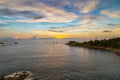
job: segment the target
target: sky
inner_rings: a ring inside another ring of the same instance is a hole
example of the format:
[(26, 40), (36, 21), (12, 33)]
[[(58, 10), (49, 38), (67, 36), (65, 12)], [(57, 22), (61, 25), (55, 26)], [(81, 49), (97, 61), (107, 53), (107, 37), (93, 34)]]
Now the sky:
[(40, 38), (99, 38), (116, 37), (120, 37), (120, 0), (0, 0), (0, 38), (12, 38), (19, 39), (23, 38), (27, 39), (28, 38), (35, 38), (33, 37)]

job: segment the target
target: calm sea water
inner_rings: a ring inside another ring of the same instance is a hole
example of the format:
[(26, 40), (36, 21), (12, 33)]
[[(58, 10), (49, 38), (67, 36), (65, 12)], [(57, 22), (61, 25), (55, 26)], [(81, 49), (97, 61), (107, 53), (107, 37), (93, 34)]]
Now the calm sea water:
[[(91, 49), (83, 48), (71, 47), (63, 44), (68, 41), (66, 40), (60, 39), (56, 40), (50, 39), (52, 40), (43, 39), (45, 40), (18, 40), (18, 43), (20, 44), (7, 44), (4, 46), (0, 46), (0, 75), (7, 74), (15, 72), (24, 71), (31, 71), (33, 74), (33, 78), (35, 78), (35, 80), (120, 80), (120, 57), (109, 51), (96, 49)], [(57, 42), (57, 44), (54, 43)]]

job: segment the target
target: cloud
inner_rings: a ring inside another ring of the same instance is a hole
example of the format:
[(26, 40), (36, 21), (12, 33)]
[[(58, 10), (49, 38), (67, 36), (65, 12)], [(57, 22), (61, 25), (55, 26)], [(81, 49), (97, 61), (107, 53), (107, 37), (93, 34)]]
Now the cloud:
[(32, 11), (22, 11), (9, 9), (5, 8), (6, 9), (0, 9), (0, 15), (2, 16), (11, 17), (24, 18), (32, 18), (38, 16), (39, 16), (41, 15), (37, 13)]
[(0, 32), (2, 30), (6, 30), (11, 29), (9, 24), (4, 23), (0, 23)]
[(54, 32), (61, 33), (66, 32), (64, 31), (68, 28), (66, 27), (49, 27), (49, 30), (47, 31)]
[(0, 22), (0, 27), (4, 27), (11, 26), (9, 24), (1, 23)]
[(113, 31), (107, 30), (105, 30), (101, 32), (105, 33), (111, 33)]
[(80, 22), (79, 20), (78, 24), (83, 25), (91, 24), (94, 25), (99, 25), (99, 21), (106, 20), (103, 16), (92, 16), (88, 15), (84, 15), (80, 17)]
[(45, 16), (36, 16), (38, 17), (34, 17), (34, 19), (41, 19)]
[(79, 19), (82, 19), (77, 23), (83, 28), (91, 27), (98, 26), (100, 25), (100, 22), (98, 21), (104, 20), (106, 19), (101, 16), (93, 16), (85, 15), (87, 16), (83, 16)]
[(106, 25), (114, 27), (116, 27), (120, 26), (120, 24), (110, 24), (112, 23)]
[(100, 25), (101, 24), (97, 21), (95, 20), (104, 19), (98, 16), (99, 17), (92, 17), (86, 16), (88, 17), (85, 16), (83, 17), (82, 18), (80, 22), (78, 21), (76, 24), (78, 25), (72, 25), (74, 26), (71, 25), (67, 26), (67, 25), (63, 27), (49, 27), (50, 29), (48, 31), (60, 33), (66, 33), (77, 32), (75, 33), (81, 32), (85, 32), (85, 30), (91, 27), (95, 27)]
[(76, 3), (76, 5), (79, 9), (81, 13), (88, 13), (94, 10), (94, 8), (95, 10), (99, 3), (99, 0), (81, 0), (80, 2)]
[(97, 24), (93, 24), (93, 22), (91, 23), (87, 24), (89, 23), (78, 25), (79, 26), (75, 26), (61, 27), (62, 28), (58, 27), (60, 28), (56, 27), (49, 27), (51, 28), (47, 31), (53, 32), (62, 33), (66, 33), (77, 32), (75, 33), (80, 32), (84, 32), (84, 30), (90, 27), (92, 27), (96, 25)]
[(109, 26), (116, 26), (116, 24), (106, 24)]
[(66, 32), (62, 30), (56, 30), (52, 29), (54, 30), (48, 30), (52, 32), (57, 32), (61, 33), (62, 32)]
[(103, 10), (99, 13), (109, 16), (107, 17), (116, 18), (120, 18), (120, 11), (113, 11)]
[(105, 18), (101, 16), (90, 16), (86, 15), (81, 18), (86, 19), (97, 20), (105, 20)]
[[(14, 21), (16, 22), (68, 22), (73, 20), (77, 18), (77, 16), (75, 14), (67, 12), (61, 9), (55, 7), (49, 6), (45, 4), (38, 2), (31, 1), (32, 5), (33, 6), (29, 5), (26, 5), (25, 2), (31, 2), (27, 0), (22, 1), (10, 0), (5, 0), (4, 3), (0, 4), (0, 10), (2, 11), (0, 11), (3, 16), (8, 16), (6, 15), (11, 16), (21, 16), (25, 17), (25, 16), (29, 15), (35, 18), (29, 19), (23, 19), (25, 18)], [(41, 17), (43, 18), (39, 17), (38, 19), (38, 16), (42, 16), (41, 15), (46, 17)], [(12, 20), (11, 22), (13, 22)], [(12, 3), (13, 2), (15, 3)]]

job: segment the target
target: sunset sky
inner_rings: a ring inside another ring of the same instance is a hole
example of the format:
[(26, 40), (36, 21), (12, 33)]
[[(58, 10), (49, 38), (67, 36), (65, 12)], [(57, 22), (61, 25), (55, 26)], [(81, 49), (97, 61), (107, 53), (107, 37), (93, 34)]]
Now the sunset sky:
[(120, 35), (120, 0), (0, 0), (0, 38), (7, 38), (5, 37), (14, 38), (30, 38), (34, 37), (41, 38), (97, 38), (95, 37), (100, 38), (115, 37), (119, 37)]

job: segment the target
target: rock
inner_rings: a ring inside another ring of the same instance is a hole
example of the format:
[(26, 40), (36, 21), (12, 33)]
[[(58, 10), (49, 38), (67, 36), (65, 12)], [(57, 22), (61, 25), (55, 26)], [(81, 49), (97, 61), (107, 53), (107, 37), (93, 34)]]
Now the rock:
[(18, 42), (14, 42), (14, 44), (18, 44)]
[(29, 77), (31, 76), (31, 72), (27, 71), (22, 72), (14, 73), (13, 74), (6, 76), (2, 76), (0, 79), (1, 80), (24, 80)]

